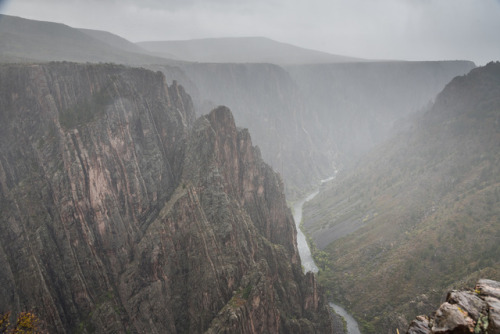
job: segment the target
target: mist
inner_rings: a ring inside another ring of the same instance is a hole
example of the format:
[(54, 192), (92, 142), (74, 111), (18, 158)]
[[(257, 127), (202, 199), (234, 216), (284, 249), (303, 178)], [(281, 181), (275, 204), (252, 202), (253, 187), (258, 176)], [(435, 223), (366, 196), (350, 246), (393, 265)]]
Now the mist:
[(471, 0), (418, 1), (410, 0), (397, 1), (393, 0), (368, 1), (364, 0), (344, 1), (339, 0), (333, 1), (318, 0), (306, 3), (299, 1), (213, 1), (104, 1), (71, 1), (53, 0), (47, 1), (18, 0), (2, 2), (1, 13), (33, 19), (64, 23), (74, 27), (103, 30), (117, 34), (134, 42), (145, 41), (164, 41), (208, 38), (262, 36), (286, 43), (330, 53), (360, 58), (374, 59), (413, 60), (470, 60), (481, 66), (500, 57), (500, 41), (497, 33), (500, 29), (500, 3), (496, 0), (475, 1)]
[[(344, 332), (340, 317), (332, 319), (328, 304), (355, 316), (362, 333), (403, 332), (417, 314), (430, 314), (447, 290), (468, 285), (483, 277), (500, 280), (500, 159), (499, 155), (500, 63), (490, 61), (498, 58), (499, 2), (382, 0), (341, 2), (228, 1), (101, 1), (23, 0), (0, 3), (0, 42), (0, 261), (7, 270), (1, 272), (0, 311), (33, 309), (53, 332), (196, 332), (312, 332)], [(478, 323), (489, 316), (485, 305)], [(485, 297), (476, 291), (468, 295)]]

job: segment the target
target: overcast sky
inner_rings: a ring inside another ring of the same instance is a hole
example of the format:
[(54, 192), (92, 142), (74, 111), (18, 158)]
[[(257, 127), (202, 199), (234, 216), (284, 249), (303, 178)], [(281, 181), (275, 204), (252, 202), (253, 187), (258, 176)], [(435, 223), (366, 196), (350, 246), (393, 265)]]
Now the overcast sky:
[(262, 36), (303, 47), (344, 55), (375, 59), (433, 60), (448, 59), (469, 59), (481, 66), (492, 60), (500, 60), (500, 0), (0, 0), (0, 11), (5, 14), (40, 20), (64, 23), (71, 26), (109, 31), (135, 42), (153, 40), (175, 40), (213, 37)]

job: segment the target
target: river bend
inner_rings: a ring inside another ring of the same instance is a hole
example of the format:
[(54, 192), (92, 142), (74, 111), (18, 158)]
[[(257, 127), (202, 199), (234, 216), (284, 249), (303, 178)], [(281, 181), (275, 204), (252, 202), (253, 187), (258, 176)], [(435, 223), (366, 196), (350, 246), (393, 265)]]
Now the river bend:
[[(306, 202), (312, 200), (319, 192), (319, 187), (318, 189), (297, 202), (293, 205), (293, 214), (297, 231), (297, 244), (300, 257), (304, 272), (312, 272), (317, 273), (319, 270), (315, 263), (308, 245), (304, 234), (299, 227), (302, 220), (303, 206)], [(360, 334), (360, 330), (356, 321), (344, 308), (332, 302), (328, 303), (334, 310), (334, 311), (345, 319), (347, 326), (347, 334)], [(334, 179), (334, 176), (321, 181), (322, 184), (330, 181)]]

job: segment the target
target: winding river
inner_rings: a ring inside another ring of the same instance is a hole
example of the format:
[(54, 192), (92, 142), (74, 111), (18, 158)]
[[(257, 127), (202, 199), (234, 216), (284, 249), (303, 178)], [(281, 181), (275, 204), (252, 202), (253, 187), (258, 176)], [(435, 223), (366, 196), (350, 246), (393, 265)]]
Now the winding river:
[[(293, 205), (293, 214), (297, 230), (297, 240), (298, 250), (305, 273), (310, 271), (316, 273), (318, 272), (318, 268), (315, 263), (305, 237), (299, 226), (302, 220), (303, 205), (315, 197), (319, 192), (319, 187), (318, 189)], [(360, 334), (360, 330), (356, 321), (344, 308), (332, 302), (328, 303), (334, 310), (338, 314), (344, 318), (347, 324), (347, 334)], [(333, 180), (335, 176), (330, 177), (321, 181), (322, 184)]]

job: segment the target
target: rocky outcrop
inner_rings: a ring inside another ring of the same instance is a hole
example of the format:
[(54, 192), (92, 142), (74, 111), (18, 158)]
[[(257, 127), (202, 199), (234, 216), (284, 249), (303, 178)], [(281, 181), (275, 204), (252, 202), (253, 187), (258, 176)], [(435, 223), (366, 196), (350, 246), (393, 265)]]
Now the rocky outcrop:
[(441, 305), (432, 317), (420, 316), (410, 324), (407, 334), (422, 334), (447, 333), (451, 334), (474, 333), (484, 333), (495, 334), (500, 333), (500, 283), (496, 281), (485, 279), (480, 279), (477, 284), (474, 291), (451, 291), (446, 298), (446, 302)]
[(259, 150), (253, 147), (248, 131), (237, 129), (229, 109), (221, 107), (195, 121), (191, 100), (179, 84), (166, 85), (164, 74), (112, 65), (53, 63), (40, 65), (0, 65), (0, 266), (0, 311), (33, 310), (53, 333), (94, 333), (123, 332), (167, 333), (237, 332), (246, 333), (277, 332), (332, 332), (329, 312), (313, 275), (303, 276), (296, 246), (296, 232), (290, 211), (286, 205), (282, 181), (261, 159)]

